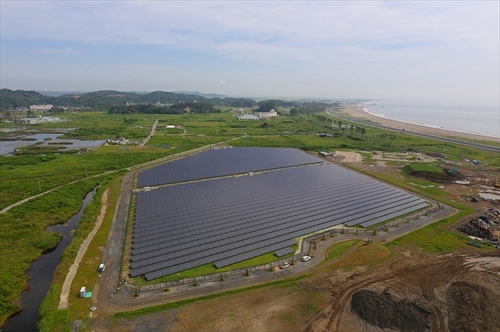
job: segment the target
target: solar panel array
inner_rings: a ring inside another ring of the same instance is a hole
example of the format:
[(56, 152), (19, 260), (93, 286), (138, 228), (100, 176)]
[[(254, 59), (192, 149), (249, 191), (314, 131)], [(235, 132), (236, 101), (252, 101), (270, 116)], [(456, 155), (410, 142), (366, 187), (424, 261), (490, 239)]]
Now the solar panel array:
[(291, 246), (296, 243), (295, 238), (341, 224), (366, 227), (422, 208), (428, 205), (423, 199), (360, 174), (335, 165), (312, 165), (302, 167), (282, 169), (247, 177), (230, 177), (207, 181), (194, 182), (165, 187), (137, 194), (136, 217), (133, 234), (131, 276), (143, 275), (150, 280), (202, 265), (213, 263), (219, 268), (272, 252), (279, 256), (292, 252)]
[(323, 160), (296, 149), (286, 148), (240, 148), (234, 147), (229, 148), (210, 150), (146, 170), (139, 174), (138, 183), (138, 187), (152, 186), (193, 180), (210, 178), (235, 174), (280, 168), (291, 166), (322, 162)]

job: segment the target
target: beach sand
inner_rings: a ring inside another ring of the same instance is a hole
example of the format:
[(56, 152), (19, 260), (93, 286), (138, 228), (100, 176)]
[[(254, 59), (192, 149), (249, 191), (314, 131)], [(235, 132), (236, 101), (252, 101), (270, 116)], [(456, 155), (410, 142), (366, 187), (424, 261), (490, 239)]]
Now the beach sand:
[(380, 117), (373, 115), (363, 110), (363, 107), (355, 106), (342, 107), (342, 111), (348, 116), (380, 124), (381, 125), (400, 130), (403, 130), (436, 136), (457, 138), (481, 141), (500, 142), (500, 138), (478, 135), (479, 134), (466, 133), (455, 131), (418, 125)]

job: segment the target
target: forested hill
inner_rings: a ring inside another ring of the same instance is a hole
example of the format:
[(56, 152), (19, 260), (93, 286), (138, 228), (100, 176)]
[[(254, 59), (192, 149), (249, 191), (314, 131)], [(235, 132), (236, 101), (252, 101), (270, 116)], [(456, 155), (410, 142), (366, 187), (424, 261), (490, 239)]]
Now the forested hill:
[(76, 94), (72, 93), (59, 96), (50, 96), (44, 95), (35, 91), (0, 89), (0, 111), (5, 110), (11, 110), (21, 106), (29, 107), (30, 105), (51, 104), (57, 107), (74, 107), (89, 108), (95, 110), (110, 110), (122, 105), (136, 104), (171, 105), (181, 103), (192, 103), (196, 102), (209, 103), (215, 106), (246, 107), (258, 107), (263, 111), (268, 111), (269, 108), (281, 106), (290, 108), (297, 107), (302, 107), (306, 104), (312, 104), (295, 101), (270, 100), (258, 102), (250, 98), (218, 97), (209, 98), (199, 94), (177, 93), (172, 92), (156, 91), (148, 93), (143, 93), (123, 92), (111, 90), (104, 90), (86, 93)]
[(120, 105), (124, 105), (128, 103), (139, 104), (171, 104), (183, 101), (194, 101), (208, 99), (202, 96), (158, 91), (145, 94), (141, 94), (108, 90), (99, 91), (80, 94), (67, 94), (56, 97), (43, 95), (37, 92), (32, 91), (0, 89), (0, 109), (12, 109), (21, 106), (28, 106), (36, 104), (51, 104), (57, 107), (67, 106), (74, 107), (82, 107), (96, 109), (108, 109), (113, 106)]

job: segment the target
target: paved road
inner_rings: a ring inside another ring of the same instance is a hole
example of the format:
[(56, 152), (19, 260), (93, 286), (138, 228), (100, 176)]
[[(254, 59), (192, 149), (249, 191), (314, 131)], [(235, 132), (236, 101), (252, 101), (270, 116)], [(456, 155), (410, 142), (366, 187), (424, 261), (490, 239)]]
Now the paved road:
[[(500, 152), (500, 147), (496, 147), (491, 145), (484, 144), (471, 142), (458, 139), (444, 137), (425, 134), (409, 131), (405, 131), (405, 135), (406, 134), (442, 141), (450, 143), (457, 144), (470, 147), (493, 152)], [(392, 131), (401, 132), (401, 130), (381, 125), (375, 124), (375, 123), (344, 116), (335, 112), (330, 111), (326, 110), (328, 114), (342, 120), (359, 124), (378, 128)]]

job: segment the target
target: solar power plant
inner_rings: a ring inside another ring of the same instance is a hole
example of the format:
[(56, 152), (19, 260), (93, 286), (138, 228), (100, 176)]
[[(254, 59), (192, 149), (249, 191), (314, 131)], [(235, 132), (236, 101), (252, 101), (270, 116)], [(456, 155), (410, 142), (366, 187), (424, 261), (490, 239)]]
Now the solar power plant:
[(152, 186), (201, 179), (251, 172), (315, 163), (323, 162), (323, 160), (296, 149), (288, 148), (238, 148), (234, 147), (207, 151), (165, 164), (146, 170), (139, 174), (138, 183), (138, 187)]
[(426, 200), (363, 175), (332, 164), (281, 169), (244, 177), (224, 177), (208, 181), (190, 182), (138, 193), (132, 243), (131, 276), (143, 276), (150, 280), (206, 264), (213, 264), (220, 268), (268, 253), (274, 253), (279, 257), (293, 251), (290, 247), (296, 243), (296, 238), (340, 224), (365, 227), (421, 209), (429, 205)]

